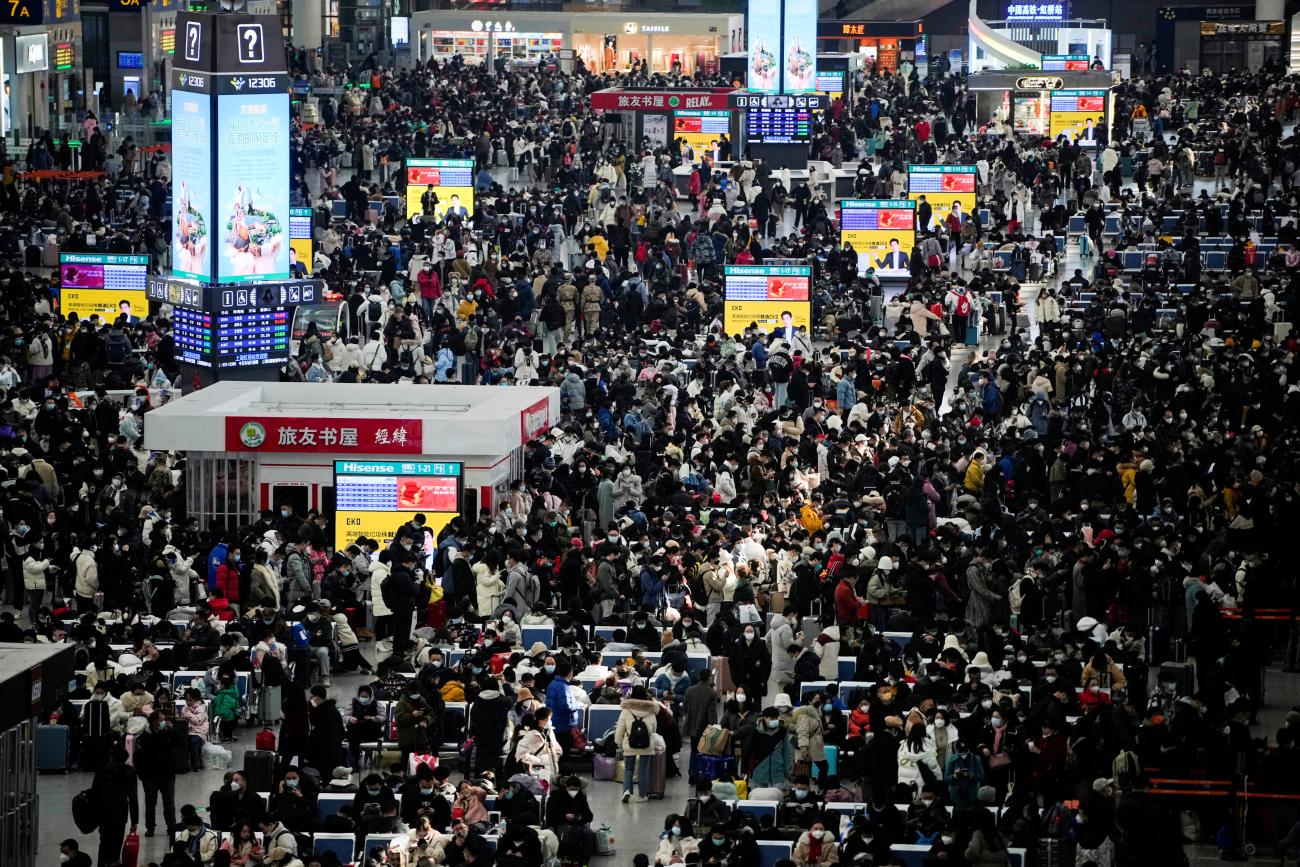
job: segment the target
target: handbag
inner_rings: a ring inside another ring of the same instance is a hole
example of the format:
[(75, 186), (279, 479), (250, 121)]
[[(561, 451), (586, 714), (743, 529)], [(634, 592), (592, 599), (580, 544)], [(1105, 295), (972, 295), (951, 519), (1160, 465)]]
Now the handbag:
[(998, 752), (990, 755), (988, 759), (988, 765), (990, 769), (998, 769), (1008, 767), (1013, 763), (1009, 754), (1005, 752)]
[(578, 728), (570, 729), (570, 735), (573, 752), (585, 752), (587, 745), (587, 741), (584, 733)]
[(428, 766), (430, 770), (436, 769), (438, 765), (438, 759), (437, 755), (412, 753), (408, 758), (408, 765), (407, 769), (409, 777), (414, 778), (422, 765)]
[(802, 776), (810, 776), (812, 765), (810, 759), (804, 758), (798, 758), (792, 764), (789, 776), (792, 779)]

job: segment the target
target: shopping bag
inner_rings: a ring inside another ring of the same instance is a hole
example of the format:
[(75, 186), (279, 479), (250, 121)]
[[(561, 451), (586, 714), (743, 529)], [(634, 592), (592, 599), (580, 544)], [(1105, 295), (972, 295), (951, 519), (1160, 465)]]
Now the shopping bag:
[(438, 756), (430, 754), (420, 754), (412, 753), (408, 758), (407, 775), (411, 778), (416, 777), (418, 770), (422, 765), (427, 767), (431, 770), (436, 769), (438, 764)]
[(140, 838), (138, 833), (131, 832), (126, 835), (123, 845), (122, 856), (122, 863), (123, 867), (137, 867), (140, 847)]
[(718, 756), (725, 755), (729, 744), (730, 732), (721, 726), (716, 724), (707, 726), (697, 743), (697, 752), (709, 755)]
[(616, 854), (615, 844), (616, 840), (612, 830), (606, 825), (602, 825), (595, 833), (597, 855), (607, 856)]

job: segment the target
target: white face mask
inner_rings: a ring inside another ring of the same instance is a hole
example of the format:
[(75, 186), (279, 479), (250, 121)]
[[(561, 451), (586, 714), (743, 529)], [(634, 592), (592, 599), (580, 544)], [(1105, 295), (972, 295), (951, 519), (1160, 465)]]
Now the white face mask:
[(954, 841), (955, 838), (951, 835), (942, 835), (941, 839), (944, 845), (951, 845)]
[(942, 728), (946, 727), (946, 720), (942, 718), (939, 718), (934, 721), (934, 726), (937, 728)]

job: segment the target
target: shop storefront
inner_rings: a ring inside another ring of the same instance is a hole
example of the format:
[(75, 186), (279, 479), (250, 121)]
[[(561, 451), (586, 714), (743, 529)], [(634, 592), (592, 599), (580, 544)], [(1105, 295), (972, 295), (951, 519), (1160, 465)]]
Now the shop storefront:
[(1281, 20), (1256, 20), (1256, 6), (1243, 4), (1200, 7), (1167, 6), (1159, 8), (1156, 28), (1157, 60), (1161, 71), (1186, 69), (1196, 74), (1204, 70), (1219, 74), (1234, 70), (1258, 71), (1266, 62), (1284, 60), (1287, 41), (1286, 21)]
[(412, 16), (414, 52), (420, 60), (435, 59), (443, 62), (458, 54), (468, 63), (484, 63), (492, 56), (523, 64), (555, 58), (567, 49), (589, 69), (596, 72), (629, 69), (634, 63), (647, 64), (652, 71), (666, 73), (677, 71), (687, 74), (716, 71), (721, 55), (744, 45), (743, 15), (665, 14), (632, 17), (615, 13), (567, 13), (515, 12), (496, 15), (478, 12), (420, 12)]
[(1102, 146), (1108, 141), (1113, 118), (1113, 104), (1109, 93), (1115, 82), (1112, 72), (1090, 71), (1064, 71), (1048, 74), (1007, 71), (988, 71), (970, 75), (967, 88), (976, 96), (976, 121), (982, 127), (996, 121), (1009, 124), (1017, 135), (1055, 138), (1064, 136), (1084, 147), (1095, 148)]
[(900, 63), (906, 61), (915, 64), (918, 44), (924, 41), (922, 22), (840, 21), (819, 21), (818, 26), (819, 50), (825, 52), (852, 52), (862, 56), (867, 66), (874, 64), (882, 71), (897, 72)]

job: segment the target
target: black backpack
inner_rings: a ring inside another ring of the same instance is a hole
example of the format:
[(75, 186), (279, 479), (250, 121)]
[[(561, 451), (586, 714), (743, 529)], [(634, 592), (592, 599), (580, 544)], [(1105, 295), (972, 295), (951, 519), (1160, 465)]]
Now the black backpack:
[(383, 580), (380, 587), (382, 600), (385, 606), (394, 611), (396, 603), (396, 586), (394, 576), (391, 572)]
[(634, 715), (634, 720), (630, 727), (627, 742), (630, 749), (648, 749), (651, 745), (651, 735), (648, 727), (643, 718)]

